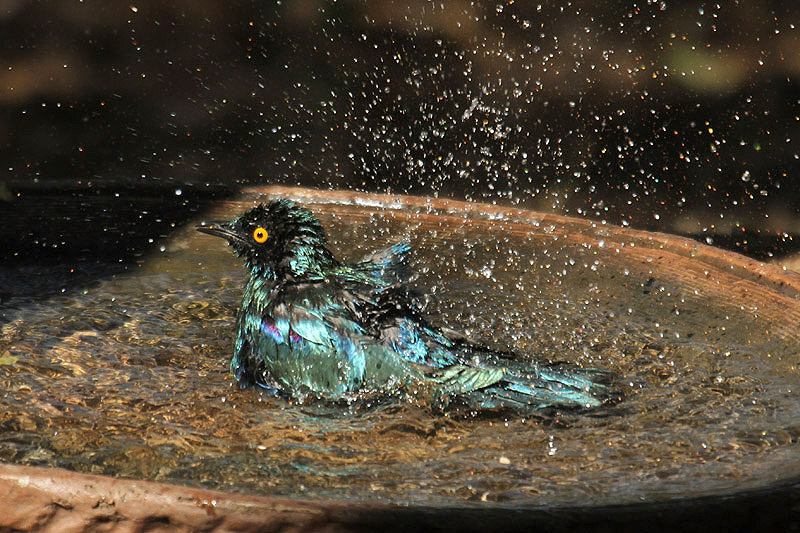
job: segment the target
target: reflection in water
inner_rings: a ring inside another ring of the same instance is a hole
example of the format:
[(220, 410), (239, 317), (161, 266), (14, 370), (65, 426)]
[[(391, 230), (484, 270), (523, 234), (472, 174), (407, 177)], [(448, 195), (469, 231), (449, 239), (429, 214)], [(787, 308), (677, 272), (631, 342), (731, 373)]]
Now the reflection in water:
[[(427, 309), (441, 315), (440, 323), (465, 331), (476, 340), (498, 349), (509, 345), (532, 357), (608, 368), (626, 377), (628, 398), (617, 406), (590, 413), (558, 412), (542, 418), (440, 416), (421, 406), (384, 400), (376, 405), (291, 405), (255, 390), (238, 390), (228, 369), (236, 310), (246, 274), (236, 259), (223, 247), (188, 229), (173, 244), (174, 251), (152, 258), (140, 272), (110, 279), (82, 292), (17, 305), (0, 338), (0, 384), (5, 392), (0, 410), (0, 460), (263, 494), (282, 494), (328, 499), (440, 504), (462, 501), (503, 501), (517, 504), (558, 505), (656, 500), (755, 487), (800, 475), (797, 445), (800, 411), (795, 392), (800, 387), (795, 342), (777, 313), (743, 302), (728, 302), (718, 283), (732, 268), (700, 271), (696, 277), (712, 279), (706, 286), (687, 281), (694, 274), (654, 268), (659, 253), (639, 242), (576, 235), (567, 226), (476, 216), (415, 214), (410, 211), (328, 204), (315, 206), (340, 258), (353, 259), (408, 234), (415, 248), (412, 265), (420, 274), (415, 282), (431, 297)], [(239, 204), (223, 216), (242, 210)]]

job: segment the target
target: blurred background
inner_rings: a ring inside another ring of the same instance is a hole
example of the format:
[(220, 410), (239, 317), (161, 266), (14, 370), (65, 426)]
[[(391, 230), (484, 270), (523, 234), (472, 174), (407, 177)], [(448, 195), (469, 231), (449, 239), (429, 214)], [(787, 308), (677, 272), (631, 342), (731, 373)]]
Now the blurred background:
[(159, 239), (216, 201), (254, 184), (280, 184), (439, 196), (503, 204), (599, 220), (613, 224), (685, 235), (762, 259), (783, 258), (798, 249), (800, 194), (800, 46), (798, 10), (792, 1), (741, 0), (728, 2), (567, 0), (560, 2), (481, 1), (301, 0), (274, 2), (186, 1), (0, 0), (1, 67), (0, 72), (0, 259), (0, 297), (32, 288), (26, 277), (38, 271), (37, 290), (63, 288), (66, 281), (126, 267), (159, 250)]

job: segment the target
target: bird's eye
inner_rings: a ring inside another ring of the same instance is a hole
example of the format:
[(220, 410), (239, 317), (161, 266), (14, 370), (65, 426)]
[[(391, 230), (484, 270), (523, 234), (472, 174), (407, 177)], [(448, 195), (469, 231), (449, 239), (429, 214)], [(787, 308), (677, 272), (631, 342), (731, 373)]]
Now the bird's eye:
[(267, 230), (262, 227), (257, 227), (253, 232), (253, 238), (256, 242), (260, 244), (266, 242), (268, 238), (268, 234)]

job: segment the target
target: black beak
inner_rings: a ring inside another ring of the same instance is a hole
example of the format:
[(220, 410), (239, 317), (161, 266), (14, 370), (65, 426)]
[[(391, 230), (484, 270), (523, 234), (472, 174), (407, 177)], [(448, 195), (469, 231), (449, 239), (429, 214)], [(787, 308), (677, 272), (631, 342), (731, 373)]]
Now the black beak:
[(230, 242), (236, 240), (240, 240), (240, 238), (227, 222), (204, 222), (200, 225), (196, 226), (197, 231), (219, 237), (224, 238)]

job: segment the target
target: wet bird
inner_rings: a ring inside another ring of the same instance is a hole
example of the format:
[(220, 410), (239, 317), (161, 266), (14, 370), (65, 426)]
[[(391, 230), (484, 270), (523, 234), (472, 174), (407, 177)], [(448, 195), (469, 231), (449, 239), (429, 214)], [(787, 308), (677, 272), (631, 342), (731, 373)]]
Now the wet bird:
[(372, 394), (419, 396), (445, 409), (454, 400), (471, 410), (510, 409), (532, 412), (551, 407), (592, 408), (610, 399), (609, 372), (575, 366), (524, 361), (511, 352), (498, 352), (481, 346), (452, 331), (432, 325), (423, 314), (422, 307), (409, 286), (408, 243), (402, 242), (371, 254), (354, 263), (339, 262), (328, 248), (324, 228), (310, 211), (290, 201), (281, 199), (254, 207), (230, 221), (197, 226), (198, 231), (226, 239), (236, 255), (242, 258), (250, 274), (236, 320), (236, 336), (231, 368), (241, 387), (261, 387), (295, 398), (318, 397), (337, 400)]

